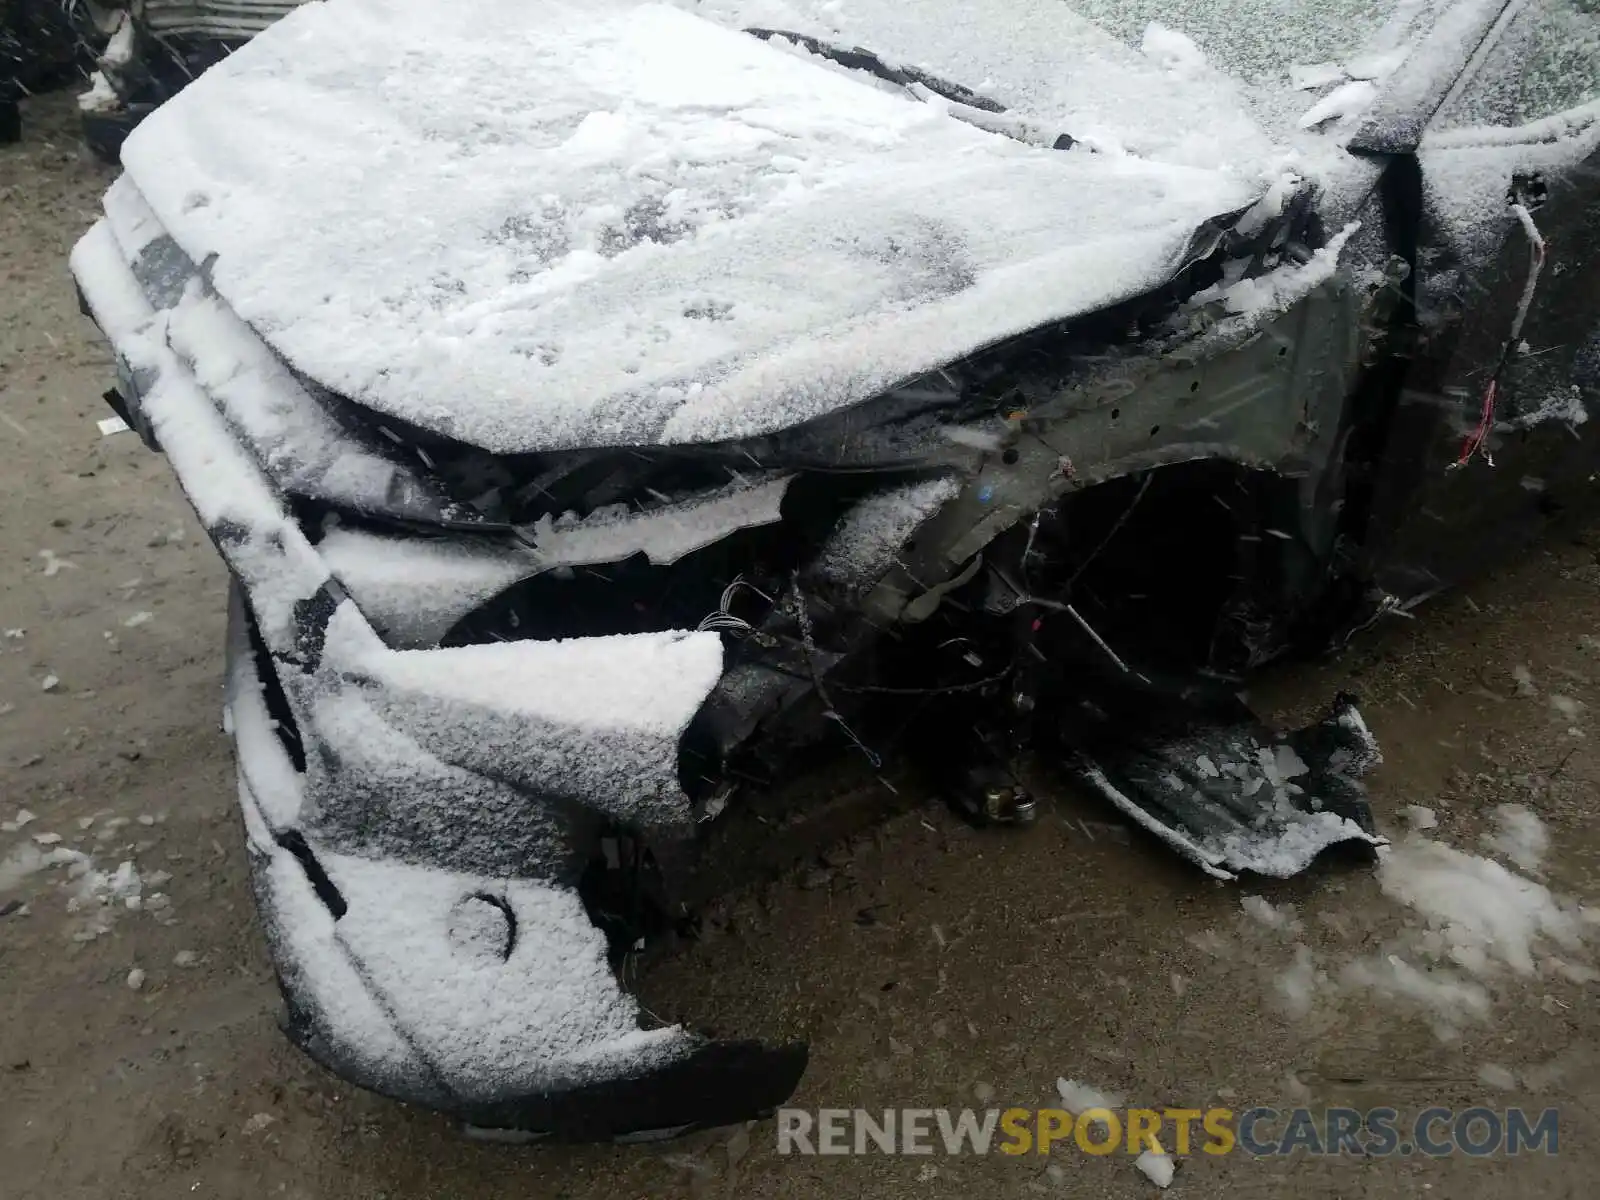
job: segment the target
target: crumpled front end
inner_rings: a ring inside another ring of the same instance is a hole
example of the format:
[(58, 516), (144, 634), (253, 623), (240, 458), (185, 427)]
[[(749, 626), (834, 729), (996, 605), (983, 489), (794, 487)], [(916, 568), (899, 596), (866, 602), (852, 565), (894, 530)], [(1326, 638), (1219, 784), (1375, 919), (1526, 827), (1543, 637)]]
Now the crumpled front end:
[[(784, 1101), (804, 1068), (805, 1048), (707, 1041), (681, 1027), (641, 1028), (639, 1005), (620, 988), (578, 885), (607, 830), (651, 831), (667, 843), (693, 827), (689, 801), (678, 781), (679, 739), (722, 674), (723, 650), (716, 632), (693, 630), (439, 647), (433, 629), (413, 631), (433, 648), (397, 649), (380, 636), (330, 565), (355, 535), (327, 538), (339, 518), (448, 528), (457, 508), (376, 434), (351, 433), (225, 309), (124, 179), (106, 197), (107, 214), (78, 245), (71, 261), (86, 307), (116, 348), (120, 383), (112, 400), (146, 439), (163, 450), (237, 581), (230, 636), (227, 723), (237, 745), (240, 790), (256, 892), (289, 1009), (289, 1031), (308, 1052), (341, 1074), (394, 1097), (450, 1111), (474, 1124), (571, 1139), (642, 1137), (752, 1117)], [(401, 557), (398, 580), (365, 581), (381, 611), (384, 586), (450, 592), (453, 577)], [(476, 560), (467, 596), (501, 578)]]

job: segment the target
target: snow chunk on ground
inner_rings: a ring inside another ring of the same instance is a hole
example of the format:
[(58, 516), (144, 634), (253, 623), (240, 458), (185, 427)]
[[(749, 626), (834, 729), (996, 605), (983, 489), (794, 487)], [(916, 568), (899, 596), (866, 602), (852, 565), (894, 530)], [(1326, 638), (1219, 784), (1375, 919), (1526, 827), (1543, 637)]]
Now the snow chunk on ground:
[(1319, 982), (1326, 982), (1325, 977), (1319, 976), (1311, 950), (1306, 945), (1296, 945), (1293, 964), (1277, 977), (1277, 988), (1290, 1015), (1296, 1017), (1303, 1017), (1310, 1012)]
[(1484, 836), (1483, 841), (1488, 848), (1508, 858), (1522, 871), (1534, 871), (1538, 869), (1550, 845), (1549, 833), (1538, 816), (1529, 808), (1519, 803), (1497, 806), (1492, 815), (1497, 828), (1495, 833)]
[(1412, 828), (1419, 831), (1435, 828), (1438, 824), (1437, 817), (1433, 809), (1424, 806), (1412, 804), (1406, 806), (1405, 811), (1406, 817)]
[(1148, 1178), (1160, 1188), (1165, 1189), (1172, 1183), (1175, 1173), (1175, 1164), (1170, 1155), (1149, 1150), (1145, 1150), (1138, 1155), (1134, 1165)]
[(1103, 1092), (1086, 1083), (1064, 1078), (1057, 1078), (1057, 1090), (1064, 1107), (1076, 1116), (1093, 1109), (1115, 1110), (1122, 1106), (1123, 1099), (1115, 1094)]
[[(1431, 936), (1427, 944), (1443, 958), (1477, 975), (1492, 974), (1498, 964), (1524, 976), (1534, 975), (1536, 956), (1548, 942), (1572, 952), (1582, 950), (1584, 929), (1580, 912), (1557, 901), (1548, 889), (1491, 860), (1473, 856), (1443, 844), (1413, 836), (1393, 847), (1379, 864), (1379, 882), (1385, 894), (1418, 912), (1427, 922)], [(1513, 825), (1525, 836), (1529, 828), (1521, 818), (1511, 818)]]
[(1516, 1086), (1516, 1077), (1512, 1071), (1497, 1064), (1486, 1063), (1479, 1067), (1478, 1080), (1486, 1086), (1501, 1090), (1513, 1090)]
[(1487, 990), (1482, 986), (1453, 972), (1420, 969), (1396, 953), (1353, 961), (1346, 966), (1340, 976), (1344, 983), (1368, 989), (1382, 996), (1406, 1001), (1436, 1016), (1443, 1024), (1436, 1026), (1442, 1036), (1449, 1036), (1456, 1026), (1470, 1020), (1485, 1020), (1493, 1007)]
[(1293, 905), (1288, 904), (1278, 907), (1259, 895), (1247, 895), (1240, 898), (1241, 909), (1249, 916), (1268, 928), (1293, 932), (1300, 930), (1301, 924), (1296, 915)]
[(44, 852), (30, 842), (25, 842), (16, 846), (0, 860), (0, 892), (13, 889), (46, 866)]

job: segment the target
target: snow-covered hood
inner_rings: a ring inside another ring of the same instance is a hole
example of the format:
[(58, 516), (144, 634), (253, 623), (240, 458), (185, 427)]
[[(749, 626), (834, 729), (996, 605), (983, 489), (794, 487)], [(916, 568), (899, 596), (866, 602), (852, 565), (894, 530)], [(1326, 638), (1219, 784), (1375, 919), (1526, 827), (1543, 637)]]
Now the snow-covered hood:
[[(126, 143), (124, 165), (164, 227), (208, 273), (217, 292), (299, 371), (377, 411), (499, 452), (713, 440), (766, 433), (869, 398), (901, 380), (1038, 325), (1091, 311), (1165, 283), (1202, 222), (1250, 203), (1262, 191), (1261, 155), (1211, 167), (1028, 145), (954, 119), (940, 105), (886, 92), (810, 57), (666, 5), (614, 0), (332, 0), (299, 8), (158, 111)], [(1159, 73), (1148, 102), (1170, 108), (1183, 76)]]

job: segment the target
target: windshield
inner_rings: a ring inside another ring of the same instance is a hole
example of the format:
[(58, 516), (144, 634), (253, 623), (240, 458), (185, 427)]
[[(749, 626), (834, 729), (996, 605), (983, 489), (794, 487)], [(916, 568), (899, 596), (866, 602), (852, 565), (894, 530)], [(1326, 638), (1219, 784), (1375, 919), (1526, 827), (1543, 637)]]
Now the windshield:
[(1470, 82), (1440, 114), (1437, 128), (1452, 129), (1482, 126), (1511, 127), (1534, 122), (1600, 100), (1600, 0), (1533, 0), (1517, 13)]
[(1249, 83), (1270, 85), (1286, 80), (1289, 67), (1323, 63), (1348, 65), (1353, 58), (1402, 49), (1445, 3), (1416, 0), (1067, 0), (1068, 7), (1131, 45), (1138, 46), (1148, 25), (1154, 21), (1190, 36), (1216, 66)]

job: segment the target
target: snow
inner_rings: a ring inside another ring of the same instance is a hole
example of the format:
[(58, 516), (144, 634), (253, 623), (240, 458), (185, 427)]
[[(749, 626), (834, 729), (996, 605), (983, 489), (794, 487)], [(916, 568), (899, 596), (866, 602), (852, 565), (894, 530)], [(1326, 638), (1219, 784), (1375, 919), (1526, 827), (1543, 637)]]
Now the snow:
[(1360, 225), (1351, 223), (1337, 233), (1302, 266), (1283, 267), (1259, 277), (1217, 284), (1194, 295), (1189, 302), (1192, 307), (1220, 302), (1229, 316), (1257, 324), (1288, 309), (1311, 290), (1331, 280), (1338, 270), (1339, 256)]
[(793, 476), (777, 476), (747, 484), (740, 481), (721, 489), (666, 504), (639, 514), (624, 505), (611, 506), (578, 519), (571, 513), (562, 517), (542, 516), (530, 529), (536, 558), (544, 567), (575, 566), (619, 562), (635, 554), (645, 554), (653, 565), (668, 565), (739, 530), (773, 524), (781, 519), (781, 502)]
[(1141, 51), (1168, 71), (1182, 75), (1200, 73), (1209, 65), (1204, 53), (1190, 36), (1153, 20), (1146, 28), (1141, 43)]
[(468, 612), (522, 579), (537, 573), (542, 568), (528, 553), (490, 542), (465, 539), (384, 536), (342, 527), (331, 530), (318, 545), (320, 555), (366, 617), (389, 643), (403, 649), (433, 646)]
[(837, 587), (859, 587), (871, 585), (892, 565), (907, 539), (930, 517), (958, 494), (962, 486), (957, 478), (949, 476), (889, 487), (860, 501), (845, 514), (820, 548), (816, 570)]
[[(813, 0), (791, 0), (775, 12), (762, 0), (679, 0), (682, 6), (734, 28), (761, 24), (801, 32), (843, 44), (868, 46), (895, 61), (913, 63), (945, 79), (980, 88), (1020, 120), (1065, 131), (1078, 140), (1111, 153), (1131, 153), (1159, 162), (1201, 167), (1222, 164), (1242, 174), (1256, 174), (1281, 151), (1252, 111), (1252, 95), (1219, 71), (1170, 71), (1140, 50), (1152, 21), (1215, 58), (1238, 39), (1197, 37), (1208, 25), (1195, 4), (1180, 12), (1167, 4), (1130, 5), (1126, 0), (926, 0), (911, 6), (896, 0), (856, 0), (835, 16)], [(1233, 25), (1228, 5), (1211, 0), (1209, 16)]]
[(1539, 868), (1550, 844), (1549, 834), (1540, 819), (1532, 810), (1521, 804), (1499, 805), (1492, 813), (1497, 832), (1483, 837), (1484, 844), (1493, 851), (1509, 859), (1523, 872), (1535, 871)]
[[(1477, 265), (1498, 252), (1516, 219), (1504, 202), (1515, 173), (1541, 174), (1558, 179), (1600, 149), (1600, 99), (1520, 126), (1444, 128), (1427, 133), (1418, 151), (1423, 173), (1425, 202), (1455, 250)], [(1562, 269), (1561, 245), (1551, 247), (1557, 270)]]
[[(350, 907), (332, 929), (333, 940), (379, 997), (397, 1026), (453, 1092), (465, 1100), (486, 1100), (579, 1084), (620, 1069), (661, 1064), (683, 1053), (689, 1040), (678, 1027), (640, 1031), (636, 1001), (620, 991), (606, 960), (604, 936), (592, 925), (576, 892), (549, 884), (484, 878), (325, 853), (320, 860)], [(462, 906), (484, 907), (478, 896), (492, 897), (514, 914), (514, 930), (489, 939), (452, 937)], [(509, 954), (486, 952), (509, 942)]]
[(1587, 423), (1589, 416), (1580, 387), (1574, 385), (1570, 390), (1546, 396), (1533, 411), (1496, 421), (1496, 432), (1530, 428), (1550, 422), (1562, 423), (1571, 428)]
[(1358, 117), (1368, 108), (1378, 95), (1378, 88), (1373, 82), (1357, 80), (1346, 83), (1334, 89), (1311, 106), (1299, 119), (1300, 128), (1310, 129), (1329, 121), (1348, 121)]
[(1057, 1078), (1057, 1090), (1064, 1107), (1076, 1116), (1093, 1109), (1115, 1110), (1123, 1106), (1122, 1098), (1114, 1094), (1103, 1092), (1086, 1083), (1065, 1078)]
[(1317, 971), (1312, 951), (1306, 945), (1296, 945), (1293, 964), (1277, 977), (1277, 988), (1283, 999), (1286, 1010), (1292, 1017), (1301, 1018), (1310, 1012), (1318, 985), (1326, 978)]
[[(721, 675), (723, 645), (715, 632), (670, 632), (552, 641), (523, 641), (427, 650), (390, 651), (361, 637), (346, 638), (355, 614), (334, 614), (325, 649), (327, 669), (365, 680), (366, 699), (346, 698), (338, 691), (318, 699), (314, 723), (326, 737), (352, 744), (349, 721), (362, 721), (367, 745), (376, 747), (386, 731), (401, 742), (364, 760), (368, 774), (379, 768), (400, 774), (388, 787), (403, 785), (407, 772), (436, 770), (433, 761), (486, 778), (450, 780), (464, 810), (481, 799), (481, 789), (492, 780), (514, 785), (534, 796), (570, 796), (619, 818), (647, 825), (688, 820), (688, 805), (677, 779), (678, 739)], [(512, 842), (540, 831), (520, 809), (483, 812), (480, 820), (500, 823), (500, 838)]]
[(1296, 90), (1313, 90), (1343, 81), (1346, 77), (1344, 69), (1336, 63), (1320, 63), (1304, 65), (1290, 65), (1289, 70), (1290, 85)]
[[(1379, 882), (1385, 894), (1412, 910), (1424, 922), (1391, 953), (1349, 963), (1344, 973), (1345, 981), (1409, 1000), (1436, 1014), (1448, 1026), (1487, 1017), (1492, 1007), (1486, 986), (1506, 973), (1531, 978), (1555, 973), (1570, 978), (1586, 975), (1587, 969), (1563, 957), (1584, 955), (1593, 915), (1495, 861), (1470, 855), (1447, 845), (1413, 835), (1393, 847), (1380, 863)], [(1509, 823), (1527, 833), (1526, 821), (1514, 817)]]
[[(261, 916), (272, 945), (274, 964), (291, 993), (313, 1002), (324, 1041), (338, 1048), (340, 1058), (376, 1072), (426, 1077), (428, 1070), (409, 1041), (396, 1030), (394, 1021), (334, 937), (335, 924), (327, 908), (320, 902), (295, 856), (268, 840), (262, 848), (267, 864), (258, 877)], [(246, 802), (247, 825), (253, 807)]]
[(1414, 830), (1423, 831), (1437, 827), (1438, 819), (1433, 809), (1424, 806), (1412, 804), (1406, 806), (1404, 812), (1409, 823)]
[[(1122, 1097), (1101, 1090), (1080, 1081), (1064, 1078), (1057, 1078), (1057, 1092), (1064, 1107), (1076, 1117), (1097, 1109), (1112, 1111), (1121, 1109), (1125, 1103)], [(1175, 1164), (1169, 1154), (1145, 1148), (1135, 1160), (1135, 1166), (1150, 1180), (1163, 1189), (1170, 1185), (1175, 1171)], [(1096, 1123), (1104, 1127), (1104, 1120), (1097, 1119)]]
[(1135, 1166), (1160, 1189), (1167, 1189), (1173, 1181), (1176, 1165), (1170, 1155), (1149, 1150), (1145, 1150), (1136, 1157)]
[(121, 106), (121, 99), (102, 72), (97, 70), (89, 74), (90, 88), (78, 96), (77, 101), (80, 110), (86, 112), (113, 112)]
[(1292, 904), (1285, 904), (1281, 907), (1275, 906), (1259, 895), (1245, 895), (1240, 898), (1240, 905), (1243, 912), (1259, 923), (1269, 928), (1289, 932), (1298, 932), (1302, 927)]
[[(1392, 73), (1377, 104), (1370, 110), (1368, 124), (1361, 137), (1362, 144), (1395, 152), (1413, 149), (1427, 120), (1447, 94), (1502, 9), (1507, 0), (1438, 0), (1431, 4), (1415, 4), (1414, 9), (1432, 8), (1431, 18), (1413, 42), (1399, 69), (1390, 68)], [(1373, 45), (1371, 51), (1399, 48)]]
[(387, 652), (377, 647), (346, 657), (344, 648), (330, 632), (328, 652), (333, 667), (367, 672), (386, 686), (435, 698), (449, 704), (479, 705), (519, 716), (572, 723), (614, 733), (634, 728), (676, 738), (686, 719), (721, 675), (722, 643), (714, 633), (665, 632), (550, 641), (524, 641), (421, 650)]
[(1577, 0), (1528, 0), (1515, 6), (1508, 21), (1488, 51), (1479, 55), (1470, 87), (1458, 88), (1430, 124), (1430, 130), (1459, 130), (1477, 127), (1515, 127), (1600, 100), (1600, 11)]
[(13, 847), (0, 861), (0, 893), (14, 889), (46, 866), (45, 854), (30, 842), (23, 842)]
[(1477, 1077), (1481, 1084), (1499, 1090), (1513, 1090), (1516, 1086), (1516, 1078), (1514, 1073), (1505, 1067), (1497, 1064), (1486, 1063), (1480, 1066)]
[(445, 9), (418, 0), (353, 0), (303, 7), (196, 81), (130, 136), (123, 155), (138, 190), (194, 262), (211, 256), (215, 289), (295, 367), (375, 408), (498, 451), (715, 439), (764, 433), (862, 400), (919, 371), (1035, 325), (1101, 307), (1164, 281), (1198, 223), (1254, 199), (1257, 153), (1243, 172), (1213, 153), (1203, 168), (1038, 149), (978, 130), (912, 98), (893, 96), (672, 8), (615, 1), (585, 6), (474, 0)]

